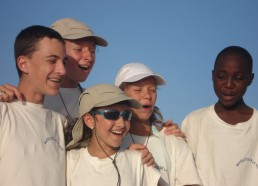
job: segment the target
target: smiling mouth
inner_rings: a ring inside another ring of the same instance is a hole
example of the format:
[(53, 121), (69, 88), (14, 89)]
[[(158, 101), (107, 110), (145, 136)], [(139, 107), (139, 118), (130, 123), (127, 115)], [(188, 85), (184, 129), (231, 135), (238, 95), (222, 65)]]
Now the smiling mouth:
[(58, 78), (48, 78), (48, 80), (49, 80), (56, 83), (60, 83), (62, 79), (60, 78), (56, 79)]
[(87, 71), (89, 68), (89, 66), (86, 66), (78, 65), (79, 68), (85, 71)]
[(120, 135), (124, 132), (121, 131), (112, 131), (113, 134)]

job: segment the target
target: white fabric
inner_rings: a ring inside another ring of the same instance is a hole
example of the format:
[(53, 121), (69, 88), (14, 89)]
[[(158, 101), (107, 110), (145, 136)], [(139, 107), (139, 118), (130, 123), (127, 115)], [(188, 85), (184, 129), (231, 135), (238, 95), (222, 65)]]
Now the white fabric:
[[(103, 159), (100, 159), (96, 157), (92, 157), (88, 152), (87, 148), (80, 148), (82, 149), (67, 151), (67, 186), (84, 186), (88, 185), (97, 186), (101, 186), (108, 185), (106, 186), (116, 185), (118, 180), (118, 175), (116, 170), (113, 164), (111, 159), (107, 158)], [(142, 164), (141, 155), (138, 151), (127, 150), (125, 151), (120, 151), (116, 159), (116, 163), (120, 173), (121, 177), (121, 186), (156, 186), (161, 175), (152, 167), (148, 167)], [(114, 159), (114, 155), (110, 158)]]
[(193, 152), (200, 177), (204, 186), (258, 186), (258, 113), (255, 109), (252, 117), (248, 121), (234, 125), (227, 124), (219, 118), (214, 110), (214, 105), (194, 111), (185, 118), (182, 124), (182, 130), (186, 135), (188, 143)]
[(0, 186), (15, 186), (19, 185), (24, 186), (65, 186), (65, 150), (63, 130), (62, 126), (65, 119), (63, 116), (52, 111), (46, 109), (41, 105), (16, 101), (11, 103), (0, 103)]
[(126, 148), (133, 143), (134, 139), (135, 143), (146, 144), (148, 140), (147, 147), (152, 154), (157, 164), (156, 169), (160, 171), (161, 175), (160, 186), (176, 186), (183, 185), (200, 184), (200, 180), (197, 173), (192, 154), (188, 146), (182, 138), (171, 135), (166, 135), (164, 132), (164, 128), (161, 132), (155, 133), (148, 138), (147, 136), (142, 136), (132, 135), (133, 139), (128, 133), (123, 141), (122, 148)]
[(59, 94), (58, 94), (54, 96), (45, 96), (44, 105), (47, 108), (55, 111), (64, 115), (64, 116), (68, 116), (68, 114), (65, 108), (66, 105), (66, 109), (67, 108), (69, 113), (72, 118), (78, 118), (79, 116), (79, 100), (78, 100), (81, 93), (81, 91), (79, 87), (75, 88), (60, 88), (59, 91), (64, 101), (65, 104), (65, 107), (63, 103), (61, 98)]

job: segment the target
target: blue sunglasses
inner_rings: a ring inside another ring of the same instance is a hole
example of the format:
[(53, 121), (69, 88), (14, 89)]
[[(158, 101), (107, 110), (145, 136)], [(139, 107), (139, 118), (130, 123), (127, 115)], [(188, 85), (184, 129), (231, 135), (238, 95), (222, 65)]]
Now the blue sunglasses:
[(94, 114), (98, 114), (103, 116), (105, 119), (112, 120), (117, 120), (122, 116), (125, 122), (126, 121), (130, 121), (132, 117), (132, 111), (128, 110), (122, 111), (122, 112), (115, 110), (99, 110), (91, 112)]

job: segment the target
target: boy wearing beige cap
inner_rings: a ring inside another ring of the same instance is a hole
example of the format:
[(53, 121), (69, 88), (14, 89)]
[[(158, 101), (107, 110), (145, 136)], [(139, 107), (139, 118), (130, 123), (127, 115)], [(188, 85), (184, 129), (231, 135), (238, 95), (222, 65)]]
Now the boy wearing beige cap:
[(56, 21), (50, 27), (57, 31), (61, 34), (65, 41), (66, 48), (66, 52), (68, 59), (65, 67), (67, 72), (65, 77), (62, 82), (60, 90), (58, 95), (54, 96), (50, 96), (46, 97), (44, 104), (46, 107), (63, 114), (68, 118), (69, 124), (66, 129), (66, 133), (65, 135), (67, 144), (71, 139), (71, 130), (76, 120), (80, 116), (78, 111), (79, 107), (78, 103), (78, 99), (83, 90), (84, 89), (80, 86), (80, 82), (84, 82), (87, 78), (91, 71), (94, 65), (95, 61), (95, 55), (96, 45), (104, 47), (108, 45), (107, 41), (100, 37), (95, 35), (89, 26), (81, 22), (74, 19), (68, 18), (64, 18)]
[[(104, 84), (100, 84), (95, 86), (91, 87), (84, 91), (80, 97), (80, 105), (79, 110), (80, 116), (75, 125), (72, 132), (73, 139), (68, 145), (68, 149), (74, 149), (67, 152), (67, 186), (96, 185), (141, 186), (145, 185), (152, 186), (156, 186), (158, 182), (160, 175), (153, 167), (148, 167), (142, 164), (141, 152), (129, 150), (120, 150), (120, 146), (130, 127), (130, 122), (132, 115), (131, 107), (134, 108), (139, 108), (140, 104), (132, 98), (126, 96), (123, 91), (114, 85)], [(82, 147), (87, 145), (87, 148)]]

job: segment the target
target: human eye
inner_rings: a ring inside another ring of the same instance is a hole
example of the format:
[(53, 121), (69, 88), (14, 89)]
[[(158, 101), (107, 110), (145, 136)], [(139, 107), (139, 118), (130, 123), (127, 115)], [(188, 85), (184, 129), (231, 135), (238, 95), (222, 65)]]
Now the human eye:
[(47, 57), (47, 61), (49, 61), (51, 63), (56, 63), (57, 59), (57, 58), (53, 56), (48, 58)]
[(153, 87), (148, 90), (151, 92), (156, 93), (157, 90), (156, 87)]
[(141, 88), (139, 88), (135, 87), (133, 90), (133, 91), (138, 92), (142, 91), (141, 90)]
[(222, 80), (226, 78), (226, 75), (223, 73), (217, 73), (216, 76), (217, 79)]
[(94, 48), (90, 48), (90, 52), (94, 54), (95, 54), (96, 50), (95, 46)]
[(82, 51), (82, 47), (78, 45), (76, 46), (74, 46), (73, 49), (75, 51), (79, 51), (77, 52)]
[(237, 75), (233, 78), (238, 81), (240, 81), (244, 80), (244, 76), (240, 74)]

